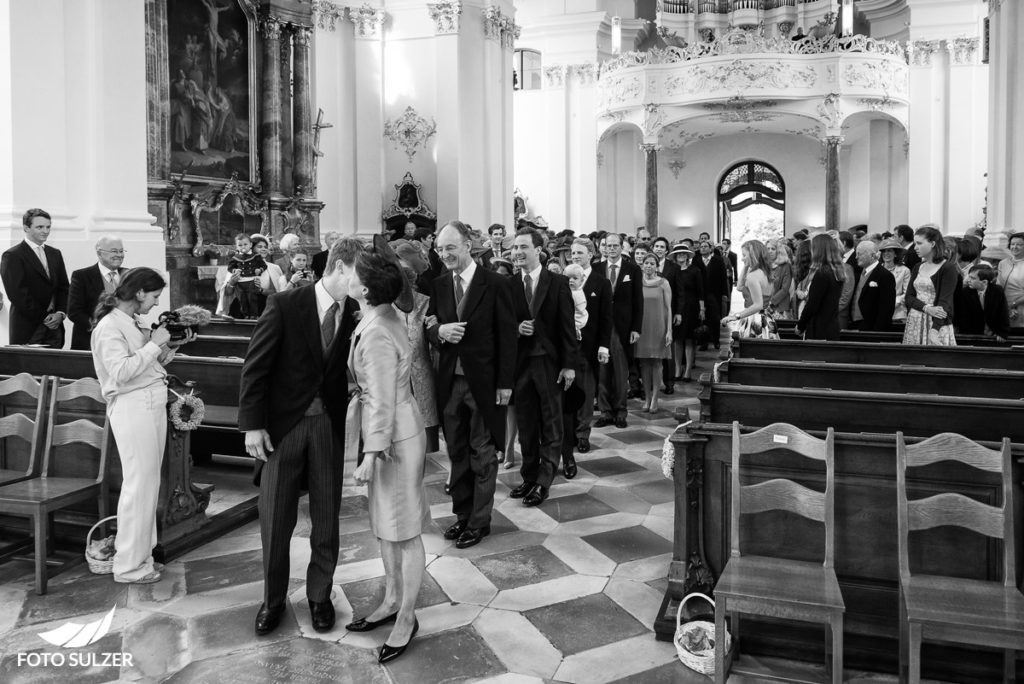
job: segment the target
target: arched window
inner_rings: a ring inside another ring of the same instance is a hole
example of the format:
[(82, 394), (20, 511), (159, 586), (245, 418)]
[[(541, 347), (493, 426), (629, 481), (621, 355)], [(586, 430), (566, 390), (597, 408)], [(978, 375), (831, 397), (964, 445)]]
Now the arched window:
[(541, 72), (542, 64), (540, 51), (522, 48), (514, 51), (514, 90), (531, 90), (542, 89), (542, 76)]
[(775, 168), (762, 161), (751, 160), (736, 164), (724, 173), (718, 187), (719, 221), (720, 236), (730, 238), (736, 246), (749, 239), (765, 240), (785, 236), (785, 185), (781, 176)]

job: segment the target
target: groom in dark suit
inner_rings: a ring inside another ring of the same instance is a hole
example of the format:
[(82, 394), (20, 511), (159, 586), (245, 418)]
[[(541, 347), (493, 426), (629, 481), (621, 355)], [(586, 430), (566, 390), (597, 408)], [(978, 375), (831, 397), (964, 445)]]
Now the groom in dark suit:
[(310, 544), (312, 551), (306, 578), (306, 591), (314, 629), (322, 632), (332, 629), (336, 617), (330, 597), (339, 550), (338, 521), (342, 484), (344, 434), (347, 405), (347, 359), (358, 305), (347, 296), (349, 278), (362, 245), (356, 238), (342, 238), (331, 247), (325, 266), (324, 276), (315, 286), (292, 289), (272, 295), (254, 330), (242, 370), (238, 419), (239, 429), (245, 433), (246, 451), (257, 460), (256, 480), (260, 488), (258, 508), (263, 551), (264, 601), (255, 620), (256, 635), (264, 635), (276, 629), (286, 606), (289, 577), (290, 540), (296, 521), (300, 490), (308, 488), (311, 525)]
[(107, 293), (112, 293), (119, 283), (121, 275), (128, 269), (122, 267), (125, 256), (122, 240), (111, 236), (103, 236), (96, 242), (97, 264), (73, 271), (70, 281), (68, 315), (73, 324), (71, 350), (89, 350), (91, 346), (91, 320), (100, 297)]
[(450, 492), (457, 521), (444, 531), (445, 538), (456, 542), (457, 549), (477, 545), (489, 533), (497, 475), (496, 449), (504, 448), (506, 409), (512, 393), (516, 338), (509, 283), (505, 277), (477, 264), (472, 257), (470, 228), (460, 221), (451, 221), (439, 232), (436, 248), (447, 271), (431, 283), (431, 300), (427, 315), (437, 318), (426, 330), (427, 337), (439, 350), (437, 381), (438, 402), (443, 411), (442, 424), (451, 466)]
[(857, 245), (855, 254), (859, 266), (862, 270), (860, 279), (856, 286), (851, 307), (851, 317), (856, 329), (870, 331), (890, 331), (895, 308), (896, 288), (894, 276), (878, 261), (877, 246), (873, 241), (865, 240)]
[(69, 283), (64, 262), (60, 250), (45, 245), (51, 230), (51, 217), (46, 211), (37, 208), (26, 211), (23, 217), (24, 240), (4, 252), (0, 261), (0, 277), (11, 303), (9, 341), (11, 345), (36, 344), (59, 349), (63, 347), (65, 335), (63, 321), (66, 317)]

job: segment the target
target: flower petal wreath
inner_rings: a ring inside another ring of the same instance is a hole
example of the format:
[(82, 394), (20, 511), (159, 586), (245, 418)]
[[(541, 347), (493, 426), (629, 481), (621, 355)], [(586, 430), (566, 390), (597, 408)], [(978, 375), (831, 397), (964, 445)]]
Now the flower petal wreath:
[[(174, 428), (181, 431), (192, 431), (198, 428), (205, 415), (205, 404), (191, 391), (187, 394), (183, 395), (173, 390), (169, 390), (177, 399), (168, 406), (168, 414)], [(186, 411), (187, 420), (183, 418), (183, 410)]]

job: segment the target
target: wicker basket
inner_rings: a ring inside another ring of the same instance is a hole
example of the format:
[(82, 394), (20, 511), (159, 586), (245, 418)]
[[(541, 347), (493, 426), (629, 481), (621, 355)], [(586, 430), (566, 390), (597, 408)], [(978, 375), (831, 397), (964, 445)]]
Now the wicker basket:
[(113, 571), (113, 556), (108, 560), (103, 561), (92, 558), (88, 555), (88, 547), (92, 540), (93, 534), (98, 527), (109, 521), (116, 520), (117, 516), (109, 516), (98, 521), (89, 531), (86, 540), (84, 556), (90, 571), (94, 574), (111, 574)]
[[(715, 634), (715, 623), (704, 620), (697, 620), (681, 623), (683, 606), (691, 599), (696, 597), (704, 599), (714, 608), (714, 601), (707, 595), (700, 593), (691, 593), (680, 601), (677, 611), (676, 623), (677, 625), (673, 641), (680, 661), (689, 668), (701, 674), (713, 676), (715, 671), (715, 654), (714, 645), (718, 635)], [(683, 641), (686, 635), (698, 628), (702, 628), (709, 634), (712, 641), (712, 648), (698, 653), (691, 652), (684, 645)], [(731, 648), (731, 638), (727, 630), (724, 635), (726, 652)]]

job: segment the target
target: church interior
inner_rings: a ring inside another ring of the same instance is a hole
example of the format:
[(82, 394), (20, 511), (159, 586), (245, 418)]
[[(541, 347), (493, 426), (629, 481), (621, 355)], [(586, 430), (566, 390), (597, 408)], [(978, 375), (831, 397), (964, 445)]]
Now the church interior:
[[(0, 7), (0, 181), (0, 245), (21, 244), (25, 211), (41, 206), (53, 220), (47, 244), (61, 251), (68, 273), (96, 263), (95, 243), (105, 235), (121, 240), (125, 266), (155, 267), (168, 281), (152, 314), (195, 304), (217, 315), (236, 234), (263, 234), (275, 260), (287, 235), (294, 253), (319, 254), (328, 234), (365, 237), (413, 225), (435, 231), (456, 218), (483, 233), (491, 223), (588, 234), (597, 231), (733, 244), (864, 226), (871, 234), (934, 223), (946, 237), (980, 233), (985, 249), (1007, 254), (1011, 234), (1024, 228), (1024, 5), (1020, 0), (435, 0), (7, 0)], [(262, 596), (261, 540), (252, 467), (238, 428), (239, 380), (253, 321), (216, 317), (168, 368), (175, 397), (195, 393), (206, 405), (200, 425), (169, 429), (157, 510), (162, 581), (149, 585), (116, 584), (81, 560), (104, 509), (93, 495), (32, 523), (3, 497), (8, 472), (39, 473), (25, 447), (0, 447), (0, 682), (551, 682), (643, 684), (714, 681), (903, 681), (1024, 682), (1024, 495), (1024, 337), (1003, 345), (903, 352), (886, 341), (783, 344), (721, 336), (721, 348), (698, 353), (692, 379), (650, 413), (630, 399), (628, 428), (596, 428), (576, 478), (557, 477), (545, 505), (527, 509), (508, 497), (518, 471), (499, 470), (491, 537), (472, 549), (457, 549), (442, 533), (453, 521), (445, 447), (428, 454), (424, 476), (433, 524), (425, 531), (426, 573), (418, 605), (419, 635), (402, 659), (379, 665), (380, 634), (313, 630), (305, 604), (311, 511), (303, 501), (290, 553), (289, 610), (271, 637), (253, 636), (252, 618)], [(367, 611), (383, 591), (384, 565), (368, 520), (367, 494), (346, 461), (333, 599), (340, 625)], [(757, 509), (740, 525), (739, 433), (734, 420), (751, 429), (791, 423), (829, 447), (827, 469), (776, 449), (808, 436), (777, 432), (753, 459), (751, 479), (786, 495), (809, 486), (827, 511)], [(813, 601), (820, 574), (799, 576), (784, 588), (790, 603), (761, 611), (752, 597), (728, 591), (739, 570), (743, 550), (828, 569), (842, 613)], [(9, 345), (11, 296), (5, 292), (0, 331), (0, 382), (20, 373), (70, 380), (95, 376), (90, 352)], [(61, 476), (100, 481), (113, 512), (123, 471), (116, 455), (105, 461), (83, 447), (60, 461)], [(919, 514), (920, 543), (905, 549), (907, 488), (915, 496), (959, 497), (968, 502), (930, 522)], [(977, 441), (979, 456), (940, 465), (914, 453), (916, 444), (949, 431)], [(924, 629), (907, 610), (910, 571), (953, 577), (928, 597)], [(702, 620), (727, 656), (694, 664), (678, 629)], [(90, 628), (96, 639), (55, 645), (40, 637), (72, 623)], [(65, 418), (104, 421), (104, 410), (72, 396)], [(44, 408), (25, 392), (2, 400), (2, 416)], [(998, 521), (976, 522), (980, 507), (999, 511)], [(921, 479), (906, 483), (905, 465), (921, 465)]]

